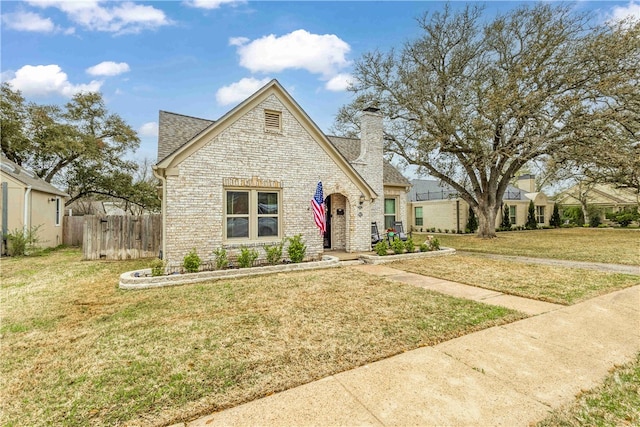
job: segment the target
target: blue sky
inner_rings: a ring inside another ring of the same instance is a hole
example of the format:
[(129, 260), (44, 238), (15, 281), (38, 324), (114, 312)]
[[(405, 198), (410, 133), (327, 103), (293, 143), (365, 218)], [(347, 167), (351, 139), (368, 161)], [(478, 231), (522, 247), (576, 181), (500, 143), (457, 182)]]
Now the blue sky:
[[(353, 63), (362, 53), (375, 49), (386, 51), (416, 37), (419, 33), (414, 19), (425, 12), (442, 9), (444, 2), (426, 1), (400, 2), (363, 1), (351, 2), (195, 0), (181, 1), (87, 1), (31, 0), (1, 2), (1, 77), (22, 91), (27, 100), (43, 104), (64, 104), (74, 93), (84, 90), (100, 90), (110, 111), (120, 115), (139, 132), (142, 142), (134, 158), (156, 160), (158, 110), (163, 110), (215, 120), (271, 79), (277, 78), (324, 132), (330, 127), (339, 107), (351, 101), (350, 94), (345, 91)], [(640, 17), (640, 1), (580, 1), (573, 3), (577, 9), (592, 11), (600, 21), (630, 15)], [(487, 16), (507, 11), (519, 2), (484, 2)], [(465, 2), (452, 2), (454, 8), (464, 7)]]

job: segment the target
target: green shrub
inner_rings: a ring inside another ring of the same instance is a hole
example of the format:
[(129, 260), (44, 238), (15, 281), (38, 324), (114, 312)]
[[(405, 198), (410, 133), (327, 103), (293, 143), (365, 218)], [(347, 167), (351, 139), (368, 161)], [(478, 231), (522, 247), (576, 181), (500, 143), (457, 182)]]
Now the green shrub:
[(529, 203), (527, 220), (525, 225), (527, 229), (532, 230), (538, 229), (537, 228), (537, 221), (535, 215), (535, 206), (533, 201), (531, 200)]
[(509, 230), (511, 229), (511, 225), (509, 207), (507, 204), (504, 204), (503, 209), (503, 214), (502, 221), (499, 229), (506, 230), (504, 231)]
[(259, 255), (257, 250), (253, 249), (250, 249), (246, 247), (242, 246), (240, 249), (240, 254), (237, 259), (238, 264), (240, 268), (248, 268), (253, 266)]
[(559, 208), (557, 202), (554, 206), (553, 212), (551, 218), (550, 216), (550, 220), (549, 225), (556, 228), (561, 226), (561, 219), (559, 213)]
[(438, 238), (436, 237), (434, 237), (429, 240), (430, 251), (431, 250), (433, 251), (440, 250), (440, 243)]
[(225, 249), (223, 248), (219, 248), (213, 251), (216, 261), (216, 268), (217, 270), (221, 270), (227, 268), (229, 263), (227, 253)]
[(22, 229), (17, 228), (7, 234), (8, 248), (7, 248), (9, 256), (23, 256), (32, 254), (32, 252), (37, 250), (40, 240), (38, 235), (39, 233), (40, 225), (29, 228), (26, 232)]
[[(478, 227), (478, 221), (474, 211), (472, 207), (470, 206), (469, 205), (468, 220), (465, 228), (470, 230), (473, 233), (477, 231)], [(447, 231), (446, 229), (445, 232)]]
[(157, 258), (152, 261), (150, 265), (151, 271), (152, 276), (160, 276), (164, 275), (165, 271), (165, 265), (166, 265), (165, 261), (158, 258)]
[(403, 241), (399, 238), (395, 238), (391, 243), (391, 248), (395, 254), (400, 254), (404, 253), (405, 249), (405, 245)]
[(306, 253), (306, 246), (302, 240), (302, 235), (298, 234), (288, 239), (289, 243), (287, 250), (288, 255), (291, 262), (295, 263), (299, 263), (303, 261)]
[(282, 242), (278, 244), (271, 246), (265, 246), (264, 249), (265, 250), (267, 263), (271, 265), (276, 265), (281, 261), (283, 248), (283, 244)]
[(623, 210), (618, 212), (610, 213), (606, 213), (606, 218), (617, 223), (622, 227), (626, 227), (634, 221), (640, 221), (640, 214), (637, 208), (632, 209), (626, 208)]
[(201, 260), (194, 247), (184, 258), (183, 261), (183, 266), (186, 272), (191, 273), (198, 272), (201, 264)]
[(405, 242), (405, 249), (408, 253), (412, 253), (415, 252), (415, 244), (412, 238), (413, 237), (408, 237), (406, 241)]
[(584, 217), (583, 212), (581, 207), (577, 206), (567, 207), (567, 208), (563, 210), (563, 219), (569, 221), (569, 224), (576, 226), (584, 226)]
[(378, 256), (383, 256), (387, 255), (387, 252), (388, 248), (387, 244), (384, 240), (375, 244), (374, 249), (374, 250)]
[(426, 252), (430, 251), (430, 249), (429, 245), (425, 242), (424, 242), (420, 244), (419, 248), (420, 252)]

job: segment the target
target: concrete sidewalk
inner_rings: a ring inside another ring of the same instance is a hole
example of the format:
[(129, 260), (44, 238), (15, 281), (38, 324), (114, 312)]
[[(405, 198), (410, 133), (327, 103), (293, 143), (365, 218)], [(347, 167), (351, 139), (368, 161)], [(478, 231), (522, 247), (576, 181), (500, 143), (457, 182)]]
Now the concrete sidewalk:
[(372, 425), (376, 426), (441, 425), (525, 426), (542, 418), (552, 409), (573, 401), (576, 393), (599, 385), (612, 367), (630, 361), (640, 350), (640, 286), (635, 286), (567, 307), (553, 307), (551, 311), (514, 323), (477, 332), (431, 347), (425, 347), (345, 372), (208, 416), (186, 424), (191, 427), (212, 425), (263, 426), (339, 426)]

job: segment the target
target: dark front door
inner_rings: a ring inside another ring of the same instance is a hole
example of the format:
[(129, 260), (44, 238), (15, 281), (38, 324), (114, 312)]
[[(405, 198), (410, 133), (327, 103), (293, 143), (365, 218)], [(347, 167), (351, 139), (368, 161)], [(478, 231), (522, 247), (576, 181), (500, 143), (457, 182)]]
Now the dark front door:
[(332, 217), (331, 200), (331, 196), (329, 196), (325, 199), (326, 211), (326, 230), (324, 234), (324, 249), (331, 249), (331, 221)]

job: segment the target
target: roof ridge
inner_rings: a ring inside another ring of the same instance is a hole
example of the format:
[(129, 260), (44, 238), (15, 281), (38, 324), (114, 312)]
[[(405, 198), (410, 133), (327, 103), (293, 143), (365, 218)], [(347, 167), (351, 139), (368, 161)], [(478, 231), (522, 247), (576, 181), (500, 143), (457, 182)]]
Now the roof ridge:
[(200, 117), (178, 113), (173, 112), (164, 110), (159, 110), (160, 113), (172, 114), (172, 115), (184, 117), (194, 119), (212, 122), (214, 122), (216, 121), (212, 119), (208, 119)]

